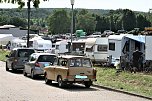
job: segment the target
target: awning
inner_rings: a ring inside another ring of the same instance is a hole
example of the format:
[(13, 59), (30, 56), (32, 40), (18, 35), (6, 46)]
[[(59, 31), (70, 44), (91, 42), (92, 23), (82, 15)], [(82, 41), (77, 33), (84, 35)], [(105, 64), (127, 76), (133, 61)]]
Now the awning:
[(95, 46), (95, 43), (97, 38), (89, 38), (86, 40), (86, 44), (85, 42), (86, 46), (87, 46), (91, 48), (94, 44)]
[(91, 48), (93, 46), (86, 45), (86, 48)]
[(143, 43), (145, 43), (145, 36), (141, 35), (136, 36), (130, 35), (128, 36), (124, 36), (126, 37), (133, 40)]

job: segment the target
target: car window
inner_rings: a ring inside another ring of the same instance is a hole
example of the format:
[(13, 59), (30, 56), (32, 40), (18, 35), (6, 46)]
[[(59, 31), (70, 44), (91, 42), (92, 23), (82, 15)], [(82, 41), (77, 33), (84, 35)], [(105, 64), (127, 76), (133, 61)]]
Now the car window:
[(29, 57), (33, 52), (34, 54), (34, 50), (30, 49), (20, 49), (18, 52), (18, 57)]
[(37, 61), (40, 62), (49, 62), (54, 63), (55, 57), (55, 55), (40, 55)]
[(71, 59), (69, 60), (70, 62), (69, 61), (70, 67), (92, 67), (91, 63), (89, 59)]
[(36, 56), (35, 55), (31, 55), (30, 57), (30, 61), (35, 61), (36, 60)]
[(82, 67), (81, 59), (70, 59), (70, 67)]
[(92, 67), (91, 63), (89, 59), (82, 59), (82, 66), (85, 67)]
[(61, 66), (67, 66), (67, 60), (62, 58), (60, 58), (58, 62), (58, 65)]
[(54, 63), (52, 64), (57, 65), (58, 63), (58, 58), (55, 57), (54, 59)]

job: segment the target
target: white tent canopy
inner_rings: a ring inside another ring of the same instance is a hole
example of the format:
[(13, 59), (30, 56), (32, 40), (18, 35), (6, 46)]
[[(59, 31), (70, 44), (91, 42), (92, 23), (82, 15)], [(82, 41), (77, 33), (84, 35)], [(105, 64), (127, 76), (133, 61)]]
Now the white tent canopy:
[(13, 34), (0, 34), (0, 43), (1, 45), (5, 45), (14, 38), (12, 35)]

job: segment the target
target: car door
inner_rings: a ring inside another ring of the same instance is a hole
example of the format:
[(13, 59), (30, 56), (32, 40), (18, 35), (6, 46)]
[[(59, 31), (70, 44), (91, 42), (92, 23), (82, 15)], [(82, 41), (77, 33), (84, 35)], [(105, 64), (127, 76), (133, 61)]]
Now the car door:
[(10, 69), (12, 65), (12, 64), (15, 60), (16, 52), (16, 50), (12, 50), (9, 55), (7, 60), (7, 64)]
[(25, 69), (27, 73), (31, 73), (31, 69), (34, 67), (36, 59), (36, 55), (34, 54), (32, 54), (29, 59), (29, 60), (25, 65)]
[(47, 68), (47, 74), (49, 79), (52, 80), (56, 80), (55, 73), (55, 69), (58, 63), (58, 59), (56, 57), (55, 60), (52, 66), (49, 66), (49, 68)]

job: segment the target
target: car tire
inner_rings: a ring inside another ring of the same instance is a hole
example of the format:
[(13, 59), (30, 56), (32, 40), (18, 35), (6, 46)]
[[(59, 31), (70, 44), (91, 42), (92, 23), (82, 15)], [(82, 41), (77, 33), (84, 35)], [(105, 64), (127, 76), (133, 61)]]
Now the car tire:
[(89, 87), (93, 84), (92, 83), (90, 80), (89, 82), (85, 82), (84, 84), (86, 88), (91, 88)]
[(61, 88), (65, 86), (65, 84), (62, 80), (62, 77), (60, 75), (58, 78), (58, 86)]
[(31, 78), (34, 79), (35, 79), (34, 70), (32, 70), (31, 73)]
[(24, 74), (22, 75), (27, 76), (27, 74), (24, 68), (23, 73)]
[(47, 78), (47, 74), (45, 72), (44, 78), (45, 76), (45, 83), (48, 84), (52, 84), (52, 81)]
[(9, 71), (8, 65), (6, 61), (6, 71)]

